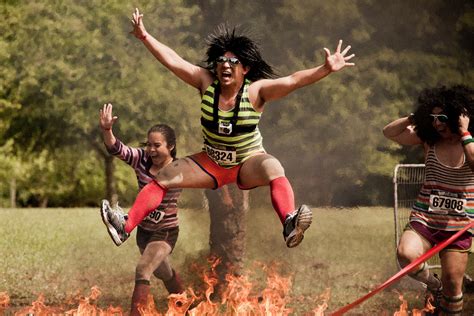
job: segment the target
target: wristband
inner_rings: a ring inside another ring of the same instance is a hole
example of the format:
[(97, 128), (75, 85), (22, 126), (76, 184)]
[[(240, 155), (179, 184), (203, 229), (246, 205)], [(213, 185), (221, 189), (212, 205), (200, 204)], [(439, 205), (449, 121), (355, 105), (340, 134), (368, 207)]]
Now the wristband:
[(470, 143), (473, 143), (474, 141), (474, 140), (472, 137), (467, 139), (463, 141), (462, 140), (462, 145), (465, 146)]
[(109, 131), (112, 129), (110, 128), (104, 128), (101, 130), (105, 131)]
[(461, 134), (462, 137), (467, 136), (471, 136), (470, 132), (468, 131), (465, 132)]
[(145, 34), (139, 37), (139, 39), (143, 41), (144, 40), (145, 40), (147, 36), (146, 32)]
[(415, 114), (414, 113), (410, 113), (407, 117), (407, 118), (410, 123), (410, 124), (414, 124), (414, 118)]

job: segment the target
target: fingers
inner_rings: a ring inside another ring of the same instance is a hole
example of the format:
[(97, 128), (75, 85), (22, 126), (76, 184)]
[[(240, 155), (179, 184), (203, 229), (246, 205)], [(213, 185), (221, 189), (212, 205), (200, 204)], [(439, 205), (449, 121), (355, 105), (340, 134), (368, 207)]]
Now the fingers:
[(338, 45), (336, 51), (336, 53), (340, 53), (342, 45), (342, 40), (339, 40)]
[(341, 53), (342, 56), (343, 54), (343, 56), (350, 50), (351, 46), (352, 45), (348, 45)]
[(330, 56), (331, 54), (329, 49), (328, 48), (324, 48), (324, 50), (326, 54), (326, 58)]

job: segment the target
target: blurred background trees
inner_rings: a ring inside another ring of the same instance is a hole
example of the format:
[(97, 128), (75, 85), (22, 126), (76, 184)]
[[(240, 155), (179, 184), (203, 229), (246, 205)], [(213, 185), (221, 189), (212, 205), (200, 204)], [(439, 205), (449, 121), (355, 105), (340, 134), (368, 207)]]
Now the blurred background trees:
[[(381, 130), (386, 123), (413, 110), (415, 98), (421, 89), (438, 85), (473, 84), (474, 4), (470, 1), (416, 0), (388, 1), (382, 0), (336, 1), (290, 0), (243, 1), (218, 0), (138, 1), (148, 31), (193, 63), (201, 64), (205, 53), (204, 39), (220, 22), (243, 26), (261, 45), (264, 58), (282, 75), (324, 63), (323, 47), (334, 50), (339, 39), (352, 46), (357, 66), (332, 75), (317, 84), (302, 89), (267, 107), (261, 125), (266, 150), (280, 159), (294, 188), (297, 199), (308, 204), (341, 206), (389, 204), (391, 200), (391, 173), (396, 162), (421, 162), (421, 151), (399, 147), (383, 138)], [(116, 192), (125, 205), (132, 201), (137, 191), (135, 176), (126, 166), (111, 159), (104, 150), (98, 125), (98, 112), (103, 103), (110, 102), (119, 118), (113, 131), (125, 142), (134, 146), (145, 139), (148, 126), (164, 121), (177, 129), (178, 137), (178, 155), (182, 156), (200, 150), (199, 97), (197, 92), (177, 79), (155, 60), (142, 44), (130, 35), (130, 18), (133, 8), (128, 1), (55, 1), (51, 0), (38, 2), (6, 0), (1, 4), (0, 72), (0, 206), (94, 206), (105, 196)], [(258, 204), (261, 191), (253, 192), (252, 201)], [(184, 202), (196, 204), (194, 197)], [(266, 192), (261, 200), (269, 202)]]

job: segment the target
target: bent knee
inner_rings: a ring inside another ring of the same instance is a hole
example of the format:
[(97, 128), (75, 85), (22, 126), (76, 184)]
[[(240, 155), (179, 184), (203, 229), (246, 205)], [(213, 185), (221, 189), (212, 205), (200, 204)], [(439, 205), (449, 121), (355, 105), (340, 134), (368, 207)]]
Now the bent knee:
[(407, 247), (403, 245), (399, 245), (397, 249), (397, 257), (399, 262), (401, 266), (406, 266), (420, 256), (409, 247)]
[(138, 280), (147, 280), (149, 281), (153, 272), (153, 268), (148, 264), (144, 263), (140, 263), (136, 266), (135, 273), (135, 279)]

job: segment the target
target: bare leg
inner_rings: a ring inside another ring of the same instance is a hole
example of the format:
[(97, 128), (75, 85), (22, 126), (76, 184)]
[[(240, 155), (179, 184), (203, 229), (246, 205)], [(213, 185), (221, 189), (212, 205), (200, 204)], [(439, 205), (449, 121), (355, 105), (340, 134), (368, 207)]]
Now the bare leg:
[(442, 310), (440, 315), (462, 315), (463, 303), (462, 283), (463, 283), (464, 274), (466, 270), (468, 259), (468, 254), (465, 252), (447, 251), (443, 251), (440, 256), (441, 258), (442, 273), (443, 293), (443, 298), (441, 302), (441, 306)]
[(295, 247), (303, 240), (305, 230), (307, 230), (311, 224), (312, 220), (312, 212), (306, 205), (302, 205), (295, 211), (295, 206), (293, 190), (288, 180), (285, 176), (283, 168), (278, 160), (272, 156), (267, 154), (263, 154), (253, 156), (244, 162), (240, 170), (239, 179), (241, 185), (245, 188), (250, 188), (258, 186), (270, 185), (271, 202), (283, 225), (283, 236), (288, 247)]
[(196, 164), (188, 158), (182, 158), (168, 165), (159, 171), (156, 177), (156, 180), (149, 183), (139, 192), (132, 207), (129, 211), (127, 220), (125, 224), (125, 231), (129, 233), (151, 212), (160, 205), (168, 189), (173, 188), (213, 188), (214, 184), (213, 179)]
[(146, 304), (148, 296), (150, 292), (150, 278), (154, 271), (158, 268), (171, 252), (171, 248), (170, 245), (162, 241), (155, 241), (147, 244), (147, 245), (140, 258), (136, 268), (135, 284), (134, 291), (132, 295), (131, 310), (130, 315), (136, 316), (140, 315), (138, 308), (142, 305)]
[[(397, 255), (400, 265), (403, 267), (409, 264), (428, 251), (431, 247), (430, 243), (415, 232), (411, 230), (408, 230), (403, 233), (398, 246), (397, 251)], [(440, 287), (440, 283), (438, 279), (427, 269), (425, 264), (422, 264), (419, 266), (409, 274), (411, 277), (427, 285), (428, 289), (437, 289)]]

